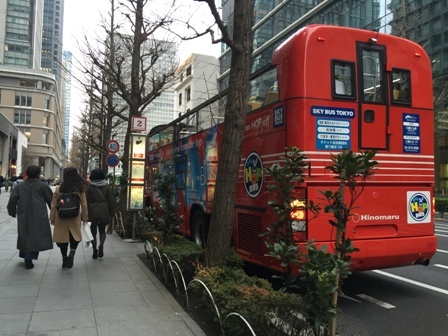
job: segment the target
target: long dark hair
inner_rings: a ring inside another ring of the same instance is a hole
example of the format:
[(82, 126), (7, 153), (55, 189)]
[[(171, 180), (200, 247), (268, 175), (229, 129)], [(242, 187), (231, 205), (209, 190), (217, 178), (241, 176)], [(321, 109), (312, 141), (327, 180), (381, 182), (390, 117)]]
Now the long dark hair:
[(63, 174), (63, 180), (60, 186), (60, 191), (64, 193), (68, 193), (77, 191), (81, 193), (84, 192), (84, 185), (88, 183), (80, 176), (76, 168), (72, 167), (68, 167), (64, 169)]

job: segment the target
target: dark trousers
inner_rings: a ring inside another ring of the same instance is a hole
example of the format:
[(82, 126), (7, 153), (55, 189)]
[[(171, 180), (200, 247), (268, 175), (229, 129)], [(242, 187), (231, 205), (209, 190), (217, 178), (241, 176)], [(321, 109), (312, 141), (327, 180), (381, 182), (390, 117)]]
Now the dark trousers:
[(100, 242), (99, 246), (103, 246), (106, 238), (106, 225), (100, 224), (95, 224), (92, 222), (90, 227), (92, 235), (94, 238), (93, 245), (93, 249), (96, 249), (97, 247), (97, 241), (96, 237), (97, 235), (97, 231), (99, 231), (99, 234)]
[(62, 256), (65, 257), (67, 256), (68, 249), (68, 245), (70, 244), (70, 249), (75, 251), (79, 243), (73, 237), (71, 233), (69, 233), (70, 240), (69, 243), (60, 243), (56, 243), (57, 245), (60, 249)]

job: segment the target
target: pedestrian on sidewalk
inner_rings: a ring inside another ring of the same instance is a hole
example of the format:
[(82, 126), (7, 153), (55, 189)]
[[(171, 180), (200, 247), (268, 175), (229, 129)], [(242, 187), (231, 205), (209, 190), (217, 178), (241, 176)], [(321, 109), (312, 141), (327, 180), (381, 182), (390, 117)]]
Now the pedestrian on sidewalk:
[[(91, 223), (91, 233), (94, 238), (93, 242), (93, 252), (92, 259), (102, 258), (104, 255), (104, 243), (106, 239), (106, 226), (112, 222), (114, 214), (114, 200), (113, 193), (105, 176), (104, 172), (100, 169), (93, 169), (90, 175), (90, 182), (86, 192), (88, 208), (89, 220)], [(97, 233), (99, 230), (99, 246), (97, 243)]]
[[(84, 187), (87, 183), (79, 174), (76, 168), (72, 167), (66, 167), (63, 172), (63, 179), (62, 184), (56, 187), (51, 204), (51, 210), (50, 214), (51, 224), (54, 225), (53, 240), (60, 249), (62, 256), (62, 268), (72, 268), (75, 253), (78, 245), (81, 240), (81, 224), (86, 225), (88, 218), (88, 213), (86, 197)], [(79, 196), (80, 204), (80, 212), (76, 217), (70, 218), (60, 218), (58, 211), (59, 196), (63, 194), (69, 194), (74, 193)], [(68, 256), (68, 248), (70, 245), (70, 251)]]
[(5, 191), (8, 191), (10, 182), (10, 179), (8, 173), (5, 177), (5, 183), (4, 181)]
[(13, 217), (17, 216), (18, 230), (17, 249), (20, 251), (19, 256), (25, 259), (25, 268), (30, 269), (34, 267), (32, 260), (37, 260), (40, 251), (48, 250), (53, 248), (50, 224), (49, 226), (48, 210), (51, 206), (51, 202), (53, 193), (50, 187), (46, 184), (41, 182), (39, 178), (41, 171), (39, 166), (32, 165), (27, 168), (26, 172), (29, 178), (15, 187), (11, 192), (7, 207), (9, 215)]
[(1, 189), (4, 185), (5, 180), (3, 176), (1, 174), (0, 176), (0, 195), (1, 193)]
[(24, 178), (22, 174), (20, 174), (16, 180), (14, 182), (11, 188), (12, 191), (19, 183), (20, 183), (24, 181)]

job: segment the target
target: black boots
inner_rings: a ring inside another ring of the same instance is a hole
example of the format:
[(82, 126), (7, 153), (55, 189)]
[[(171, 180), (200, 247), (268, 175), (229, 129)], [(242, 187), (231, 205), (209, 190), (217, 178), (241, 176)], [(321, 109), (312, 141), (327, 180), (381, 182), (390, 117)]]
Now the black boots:
[(98, 257), (101, 258), (104, 256), (103, 247), (103, 245), (100, 245), (99, 248), (98, 253)]
[(93, 259), (97, 259), (98, 257), (98, 249), (93, 249), (93, 253), (92, 257)]
[(67, 268), (67, 261), (68, 257), (62, 257), (62, 268)]
[(32, 260), (29, 260), (25, 259), (25, 269), (31, 269), (34, 267), (34, 263), (33, 265)]
[(75, 252), (76, 251), (70, 251), (68, 258), (67, 256), (66, 267), (70, 269), (71, 268), (73, 267), (73, 263)]

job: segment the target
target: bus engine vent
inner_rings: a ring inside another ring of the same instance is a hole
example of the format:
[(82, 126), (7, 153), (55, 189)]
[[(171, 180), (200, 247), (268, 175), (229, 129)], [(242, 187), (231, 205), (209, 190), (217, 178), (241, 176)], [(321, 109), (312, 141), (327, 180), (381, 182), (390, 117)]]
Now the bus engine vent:
[(263, 238), (259, 236), (262, 232), (262, 219), (261, 215), (256, 215), (238, 212), (238, 231), (238, 247), (256, 255), (263, 256), (264, 254), (264, 247)]

